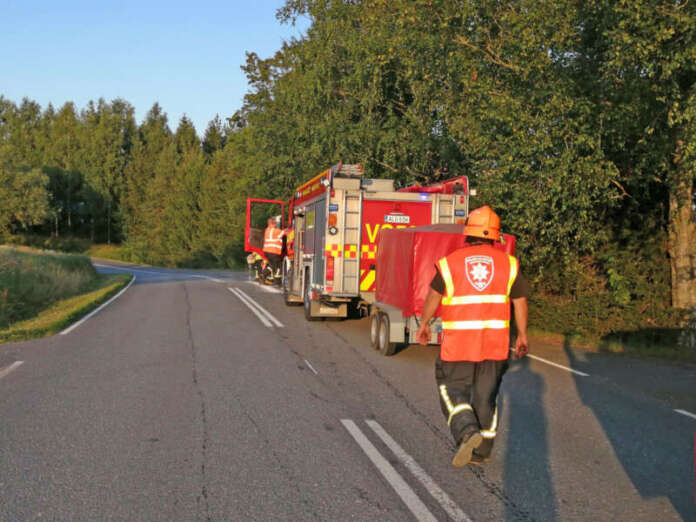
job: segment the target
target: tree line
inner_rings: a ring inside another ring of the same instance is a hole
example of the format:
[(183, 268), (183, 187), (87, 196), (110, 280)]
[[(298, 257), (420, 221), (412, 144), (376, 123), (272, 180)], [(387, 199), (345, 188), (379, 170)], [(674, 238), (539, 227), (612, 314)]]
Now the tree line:
[[(522, 266), (534, 285), (542, 317), (559, 330), (579, 323), (583, 332), (597, 334), (612, 330), (670, 326), (678, 320), (673, 310), (696, 308), (696, 233), (694, 193), (696, 174), (696, 7), (681, 0), (496, 1), (438, 0), (288, 0), (277, 16), (285, 23), (306, 15), (312, 22), (304, 37), (288, 41), (269, 59), (249, 52), (244, 69), (250, 86), (242, 108), (229, 118), (211, 121), (201, 141), (186, 117), (172, 133), (160, 106), (154, 105), (140, 126), (133, 120), (133, 109), (125, 100), (91, 103), (78, 114), (71, 103), (54, 112), (25, 99), (19, 106), (0, 100), (0, 186), (24, 194), (19, 204), (0, 209), (0, 228), (37, 224), (28, 217), (45, 212), (38, 220), (45, 231), (81, 233), (102, 241), (122, 241), (133, 260), (176, 265), (205, 260), (225, 265), (240, 257), (246, 196), (287, 197), (296, 185), (334, 162), (362, 163), (371, 177), (389, 177), (401, 184), (431, 181), (466, 173), (479, 194), (471, 204), (491, 204), (501, 215), (506, 231), (517, 235)], [(27, 189), (42, 185), (49, 196), (42, 206), (40, 193)]]

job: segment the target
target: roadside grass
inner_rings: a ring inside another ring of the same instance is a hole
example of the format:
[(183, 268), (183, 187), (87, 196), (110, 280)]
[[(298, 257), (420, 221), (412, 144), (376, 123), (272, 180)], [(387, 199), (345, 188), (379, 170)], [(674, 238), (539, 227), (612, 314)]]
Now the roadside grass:
[(36, 316), (39, 311), (47, 308), (57, 301), (89, 291), (97, 277), (97, 273), (88, 258), (80, 255), (22, 251), (9, 248), (0, 248), (0, 328), (6, 328), (11, 324)]
[(19, 341), (52, 335), (62, 330), (96, 308), (117, 293), (129, 283), (132, 277), (130, 274), (107, 275), (100, 275), (96, 276), (81, 294), (59, 300), (49, 307), (41, 311), (34, 317), (14, 323), (4, 329), (0, 330), (0, 343)]

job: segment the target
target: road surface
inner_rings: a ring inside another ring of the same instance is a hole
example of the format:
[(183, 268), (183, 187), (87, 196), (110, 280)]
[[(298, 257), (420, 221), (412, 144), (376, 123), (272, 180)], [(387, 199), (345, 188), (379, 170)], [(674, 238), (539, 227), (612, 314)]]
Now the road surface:
[(694, 454), (696, 422), (696, 369), (535, 345), (531, 357), (511, 363), (501, 393), (501, 423), (493, 459), (483, 468), (455, 469), (449, 464), (455, 450), (439, 408), (432, 367), (438, 348), (411, 346), (388, 359), (369, 348), (367, 320), (306, 322), (301, 307), (286, 307), (277, 292), (248, 282), (244, 274), (135, 267), (99, 261), (101, 272), (134, 272), (135, 283), (108, 306), (65, 335), (0, 346), (0, 521), (57, 520), (267, 521), (356, 520), (696, 520)]

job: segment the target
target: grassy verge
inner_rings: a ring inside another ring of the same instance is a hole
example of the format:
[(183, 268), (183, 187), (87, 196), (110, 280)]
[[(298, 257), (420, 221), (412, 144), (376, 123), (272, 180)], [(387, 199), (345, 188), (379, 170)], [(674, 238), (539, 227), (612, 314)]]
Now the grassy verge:
[(25, 340), (55, 334), (96, 308), (114, 295), (129, 283), (132, 277), (130, 274), (119, 274), (117, 275), (97, 275), (84, 293), (60, 300), (34, 317), (29, 319), (11, 324), (8, 328), (0, 330), (0, 343)]

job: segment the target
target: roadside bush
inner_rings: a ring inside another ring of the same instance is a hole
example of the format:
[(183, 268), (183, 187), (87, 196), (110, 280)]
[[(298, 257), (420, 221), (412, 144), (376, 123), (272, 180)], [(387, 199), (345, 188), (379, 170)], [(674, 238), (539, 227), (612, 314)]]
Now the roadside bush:
[(28, 253), (0, 247), (0, 330), (14, 322), (32, 317), (42, 310), (59, 300), (79, 294), (89, 289), (96, 279), (97, 275), (88, 258), (79, 255), (42, 253)]

